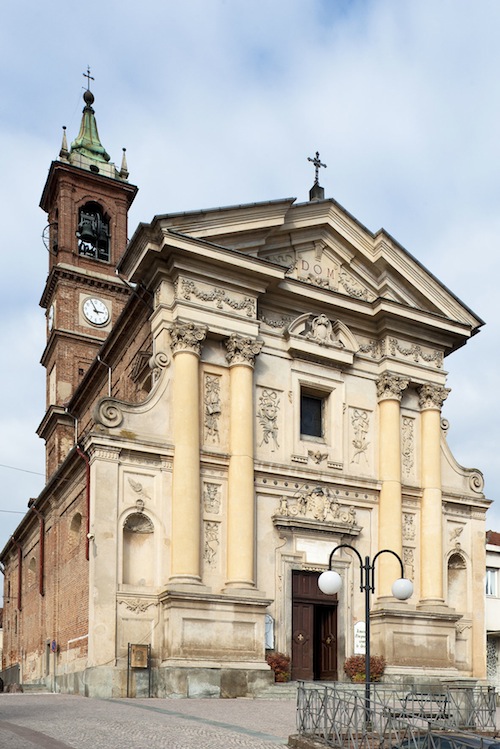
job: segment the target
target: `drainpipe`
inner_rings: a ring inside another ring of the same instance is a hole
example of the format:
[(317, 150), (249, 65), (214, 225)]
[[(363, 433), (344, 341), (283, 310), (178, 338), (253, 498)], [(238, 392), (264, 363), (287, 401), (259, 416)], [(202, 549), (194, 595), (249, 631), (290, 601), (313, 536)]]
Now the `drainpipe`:
[(87, 515), (86, 526), (86, 559), (89, 560), (90, 531), (90, 460), (87, 454), (82, 450), (78, 444), (76, 446), (76, 450), (79, 455), (86, 463), (86, 511)]
[(44, 596), (44, 543), (45, 521), (44, 517), (34, 505), (30, 508), (36, 513), (39, 519), (40, 538), (39, 545), (40, 543), (39, 554), (39, 592), (41, 596)]

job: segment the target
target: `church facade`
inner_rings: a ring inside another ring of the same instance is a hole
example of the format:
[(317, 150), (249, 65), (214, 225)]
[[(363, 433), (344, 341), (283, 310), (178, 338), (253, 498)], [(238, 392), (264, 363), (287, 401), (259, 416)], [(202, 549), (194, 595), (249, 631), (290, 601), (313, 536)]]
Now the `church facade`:
[[(359, 589), (360, 565), (348, 546), (371, 558), (384, 548), (396, 553), (415, 590), (407, 602), (392, 597), (391, 584), (402, 572), (394, 553), (377, 556), (371, 614), (371, 652), (385, 657), (387, 678), (486, 678), (484, 605), (485, 517), (487, 506), (481, 472), (460, 467), (449, 450), (441, 409), (447, 396), (445, 359), (477, 332), (483, 322), (385, 231), (371, 233), (333, 199), (325, 199), (317, 178), (306, 203), (288, 199), (158, 216), (139, 226), (127, 245), (127, 213), (136, 193), (124, 158), (118, 171), (99, 140), (90, 90), (85, 92), (81, 131), (69, 148), (64, 135), (60, 156), (52, 164), (40, 204), (48, 216), (49, 273), (41, 301), (47, 316), (47, 343), (41, 361), (47, 371), (47, 408), (38, 430), (47, 447), (47, 483), (1, 553), (5, 574), (3, 670), (18, 668), (21, 683), (44, 682), (57, 690), (100, 696), (152, 693), (159, 696), (238, 696), (255, 694), (272, 680), (266, 649), (290, 655), (292, 679), (342, 680), (345, 658), (363, 649), (364, 598)], [(345, 583), (337, 596), (325, 596), (316, 585), (334, 547), (343, 544), (331, 561)], [(145, 645), (150, 673), (129, 656)]]

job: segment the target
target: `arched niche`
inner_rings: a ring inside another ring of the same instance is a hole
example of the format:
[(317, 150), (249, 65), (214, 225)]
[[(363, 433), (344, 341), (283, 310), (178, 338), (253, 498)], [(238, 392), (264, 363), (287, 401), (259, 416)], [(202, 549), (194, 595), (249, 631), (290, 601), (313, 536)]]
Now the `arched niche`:
[(28, 582), (30, 586), (35, 583), (36, 579), (36, 572), (37, 566), (36, 559), (33, 555), (29, 560), (28, 569)]
[(154, 585), (154, 526), (151, 520), (143, 513), (136, 512), (127, 516), (123, 525), (123, 584), (141, 587)]
[(81, 513), (77, 512), (72, 518), (70, 522), (68, 537), (69, 547), (71, 551), (75, 549), (79, 546), (81, 537), (82, 529), (82, 517)]
[(463, 612), (468, 611), (467, 598), (467, 564), (463, 555), (459, 552), (455, 552), (448, 558), (448, 605), (458, 611)]

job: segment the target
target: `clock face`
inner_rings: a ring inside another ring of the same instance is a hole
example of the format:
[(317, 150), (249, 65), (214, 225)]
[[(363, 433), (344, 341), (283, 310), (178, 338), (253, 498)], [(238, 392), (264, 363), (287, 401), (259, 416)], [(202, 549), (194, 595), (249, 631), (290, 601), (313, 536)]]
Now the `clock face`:
[(51, 305), (51, 306), (48, 312), (47, 319), (48, 328), (49, 332), (52, 330), (54, 322), (54, 305)]
[(88, 321), (94, 325), (102, 326), (108, 323), (110, 316), (109, 310), (105, 303), (101, 300), (96, 298), (88, 298), (83, 305), (83, 314)]

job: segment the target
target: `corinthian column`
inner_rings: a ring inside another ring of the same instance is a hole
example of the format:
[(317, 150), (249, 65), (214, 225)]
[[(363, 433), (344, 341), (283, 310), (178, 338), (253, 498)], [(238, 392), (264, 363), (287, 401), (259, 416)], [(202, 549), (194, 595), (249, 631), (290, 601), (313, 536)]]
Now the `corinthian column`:
[(230, 458), (228, 474), (227, 567), (227, 587), (250, 588), (255, 586), (254, 575), (255, 516), (254, 495), (254, 418), (253, 395), (253, 370), (255, 358), (260, 352), (263, 344), (253, 339), (232, 335), (227, 342), (227, 357), (230, 367)]
[(449, 390), (443, 387), (425, 383), (418, 389), (421, 418), (421, 473), (422, 493), (420, 547), (421, 589), (421, 604), (438, 605), (444, 603), (443, 592), (443, 540), (441, 463), (441, 410), (443, 402), (448, 396)]
[(172, 397), (173, 433), (175, 448), (173, 466), (171, 560), (171, 581), (176, 582), (193, 583), (200, 582), (200, 548), (201, 526), (200, 469), (199, 360), (201, 352), (201, 345), (206, 335), (206, 327), (192, 324), (175, 322), (170, 329), (171, 346), (174, 362), (173, 392)]
[[(402, 556), (402, 516), (401, 467), (400, 404), (402, 393), (408, 385), (409, 380), (390, 373), (385, 373), (377, 380), (377, 393), (379, 401), (379, 476), (381, 483), (379, 502), (379, 549), (389, 549)], [(397, 561), (392, 555), (384, 554), (377, 561), (377, 591), (379, 598), (391, 596), (392, 583), (402, 575)]]

